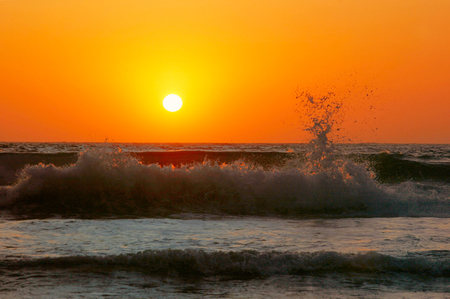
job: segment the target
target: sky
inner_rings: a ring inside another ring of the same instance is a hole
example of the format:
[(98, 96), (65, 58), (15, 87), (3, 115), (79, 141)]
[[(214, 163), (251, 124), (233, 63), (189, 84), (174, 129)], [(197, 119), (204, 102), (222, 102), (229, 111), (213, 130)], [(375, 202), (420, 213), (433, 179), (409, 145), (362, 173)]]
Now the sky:
[[(261, 142), (268, 143), (307, 142), (309, 137), (302, 126), (302, 113), (296, 95), (307, 92), (319, 95), (333, 92), (336, 99), (343, 101), (342, 132), (345, 142), (412, 143), (450, 143), (450, 1), (446, 0), (281, 0), (277, 1), (251, 0), (235, 1), (211, 0), (78, 0), (74, 1), (60, 0), (0, 0), (0, 141), (7, 142), (117, 142)], [(183, 100), (183, 106), (178, 112), (167, 112), (161, 104), (167, 94), (178, 94)]]

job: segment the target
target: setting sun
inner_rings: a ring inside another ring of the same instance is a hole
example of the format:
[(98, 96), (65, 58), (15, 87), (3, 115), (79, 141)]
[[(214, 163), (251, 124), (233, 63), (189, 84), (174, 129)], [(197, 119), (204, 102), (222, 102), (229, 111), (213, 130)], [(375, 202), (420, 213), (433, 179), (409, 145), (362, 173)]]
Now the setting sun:
[(169, 111), (172, 112), (178, 111), (182, 106), (182, 99), (178, 96), (174, 94), (170, 94), (164, 98), (163, 103), (164, 108)]
[(136, 0), (117, 1), (105, 0), (0, 0), (0, 298), (22, 298), (28, 294), (38, 298), (95, 297), (139, 298), (220, 296), (254, 298), (290, 297), (433, 298), (450, 297), (450, 0), (282, 0), (278, 1)]

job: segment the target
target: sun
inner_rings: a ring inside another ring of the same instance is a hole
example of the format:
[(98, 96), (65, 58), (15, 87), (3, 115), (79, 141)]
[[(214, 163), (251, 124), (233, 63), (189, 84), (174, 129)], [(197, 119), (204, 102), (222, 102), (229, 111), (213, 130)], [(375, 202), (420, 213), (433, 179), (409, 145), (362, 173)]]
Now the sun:
[(163, 103), (164, 108), (169, 111), (172, 112), (178, 111), (182, 106), (182, 99), (178, 96), (174, 94), (169, 94), (171, 95), (168, 95), (164, 98)]

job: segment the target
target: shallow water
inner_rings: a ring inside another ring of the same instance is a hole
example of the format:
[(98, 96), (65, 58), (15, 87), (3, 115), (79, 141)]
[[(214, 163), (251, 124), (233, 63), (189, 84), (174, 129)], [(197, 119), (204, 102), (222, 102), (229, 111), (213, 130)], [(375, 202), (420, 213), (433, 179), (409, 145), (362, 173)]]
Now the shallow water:
[(112, 273), (69, 273), (65, 271), (42, 271), (36, 270), (28, 273), (23, 271), (17, 273), (11, 272), (4, 276), (6, 281), (0, 289), (0, 296), (5, 299), (20, 298), (409, 298), (413, 299), (432, 298), (450, 298), (449, 278), (432, 279), (404, 276), (388, 277), (373, 275), (345, 275), (335, 274), (295, 276), (283, 275), (266, 278), (242, 279), (226, 279), (218, 278), (200, 279), (156, 278), (134, 273), (116, 271)]
[(371, 251), (398, 257), (410, 254), (436, 250), (443, 251), (450, 250), (450, 224), (447, 218), (355, 218), (333, 219), (284, 219), (264, 217), (224, 217), (190, 214), (178, 215), (186, 219), (126, 219), (104, 220), (55, 219), (11, 221), (5, 220), (0, 221), (0, 258), (18, 258), (59, 257), (77, 255), (91, 255), (96, 256), (131, 253), (151, 249), (155, 250), (166, 249), (200, 249), (208, 251), (240, 251), (244, 250), (312, 252), (319, 251), (334, 251), (342, 253), (353, 253)]
[[(372, 251), (391, 257), (403, 259), (418, 259), (427, 264), (425, 268), (434, 267), (436, 261), (442, 263), (450, 261), (450, 224), (446, 218), (359, 218), (337, 219), (286, 219), (262, 217), (222, 217), (206, 215), (183, 214), (181, 219), (126, 219), (92, 220), (56, 219), (12, 221), (3, 219), (0, 224), (0, 255), (3, 262), (0, 294), (2, 298), (196, 298), (263, 298), (268, 296), (275, 298), (317, 298), (321, 297), (338, 298), (353, 296), (365, 298), (445, 298), (446, 293), (450, 297), (450, 277), (436, 273), (409, 273), (407, 269), (399, 271), (321, 271), (293, 275), (268, 273), (246, 277), (219, 274), (186, 276), (172, 275), (154, 275), (119, 267), (107, 268), (85, 265), (81, 267), (64, 267), (64, 262), (76, 256), (100, 257), (136, 253), (147, 250), (204, 250), (208, 252), (226, 251), (241, 252), (247, 250), (262, 252), (294, 253), (307, 252), (334, 252), (338, 254), (354, 254)], [(23, 260), (37, 260), (44, 257), (63, 258), (67, 260), (54, 260), (54, 264), (43, 266), (34, 265), (16, 268), (12, 264), (5, 267), (6, 261)], [(289, 265), (281, 263), (273, 266), (278, 271)]]

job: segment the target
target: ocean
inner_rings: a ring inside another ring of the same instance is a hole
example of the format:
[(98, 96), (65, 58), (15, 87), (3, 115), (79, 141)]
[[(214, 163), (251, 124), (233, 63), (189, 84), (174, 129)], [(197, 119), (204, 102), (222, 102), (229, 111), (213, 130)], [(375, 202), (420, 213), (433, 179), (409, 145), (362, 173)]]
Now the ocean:
[(0, 143), (0, 298), (350, 298), (450, 298), (450, 145), (412, 144), (335, 144), (327, 142), (305, 144), (175, 144), (89, 143)]

